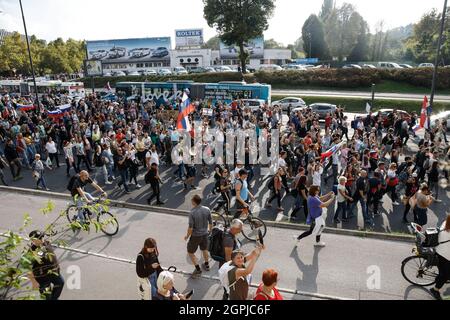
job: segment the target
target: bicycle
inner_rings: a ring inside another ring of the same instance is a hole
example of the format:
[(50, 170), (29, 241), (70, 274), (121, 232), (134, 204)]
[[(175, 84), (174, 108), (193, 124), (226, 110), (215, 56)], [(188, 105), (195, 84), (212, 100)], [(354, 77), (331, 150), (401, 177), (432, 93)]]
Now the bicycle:
[[(254, 217), (249, 207), (242, 210), (242, 215), (247, 216), (242, 221), (244, 225), (241, 234), (248, 240), (254, 242), (259, 241), (260, 233), (264, 239), (267, 232), (267, 227), (264, 222), (264, 221), (258, 218)], [(224, 208), (224, 204), (226, 207), (226, 202), (223, 200), (219, 200), (217, 207), (213, 211), (213, 226), (224, 230), (230, 227), (233, 219), (229, 214), (230, 214), (229, 210)], [(221, 214), (220, 209), (224, 209)]]
[[(75, 205), (71, 205), (67, 208), (66, 212), (66, 216), (69, 222), (70, 222), (74, 229), (79, 229), (84, 227), (84, 225), (89, 225), (94, 217), (97, 216), (97, 220), (99, 227), (102, 232), (108, 236), (113, 236), (117, 234), (119, 230), (119, 224), (115, 216), (106, 210), (105, 200), (100, 197), (92, 202), (81, 209), (82, 210), (83, 218), (81, 222), (78, 216), (79, 208)], [(76, 225), (77, 221), (80, 225)], [(96, 208), (97, 205), (100, 208)]]
[[(437, 237), (436, 229), (432, 229), (424, 230), (421, 226), (411, 222), (411, 226), (410, 228), (412, 232), (416, 237), (416, 244), (412, 251), (414, 255), (405, 259), (402, 263), (401, 272), (406, 281), (416, 286), (425, 287), (434, 285), (439, 272), (437, 267), (438, 261), (437, 253), (432, 245), (433, 241), (432, 237)], [(450, 284), (450, 281), (446, 282)]]

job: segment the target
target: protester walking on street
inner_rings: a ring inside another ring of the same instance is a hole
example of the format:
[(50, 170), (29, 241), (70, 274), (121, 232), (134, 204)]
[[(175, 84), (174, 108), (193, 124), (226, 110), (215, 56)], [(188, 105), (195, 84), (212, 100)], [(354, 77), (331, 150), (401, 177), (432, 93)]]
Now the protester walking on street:
[(201, 206), (202, 200), (201, 196), (195, 195), (191, 201), (193, 208), (190, 213), (189, 218), (189, 227), (187, 231), (187, 234), (184, 239), (188, 242), (187, 247), (187, 251), (195, 268), (193, 276), (198, 276), (202, 274), (202, 272), (197, 258), (195, 254), (199, 247), (202, 252), (204, 260), (203, 266), (205, 271), (210, 271), (209, 261), (208, 244), (208, 235), (212, 230), (212, 218), (210, 209), (204, 206)]
[(35, 159), (32, 164), (32, 175), (34, 179), (36, 182), (36, 189), (39, 189), (39, 186), (42, 185), (42, 190), (51, 191), (47, 187), (44, 175), (45, 171), (45, 168), (43, 162), (42, 163), (40, 154), (35, 154)]
[(22, 179), (22, 176), (20, 175), (22, 168), (22, 166), (20, 162), (19, 155), (13, 142), (11, 139), (8, 139), (5, 148), (4, 153), (5, 157), (9, 164), (11, 173), (14, 180), (15, 181)]
[(151, 167), (146, 176), (146, 182), (147, 182), (151, 185), (152, 191), (152, 195), (147, 199), (147, 203), (149, 206), (155, 197), (156, 197), (157, 201), (156, 205), (163, 205), (166, 203), (160, 200), (160, 184), (162, 184), (161, 178), (159, 176), (158, 167), (156, 163), (151, 163)]

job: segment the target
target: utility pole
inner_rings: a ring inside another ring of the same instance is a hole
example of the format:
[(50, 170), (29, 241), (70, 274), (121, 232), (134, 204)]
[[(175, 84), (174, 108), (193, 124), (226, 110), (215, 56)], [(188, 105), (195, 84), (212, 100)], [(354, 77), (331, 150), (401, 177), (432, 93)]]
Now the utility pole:
[(38, 113), (40, 108), (39, 103), (39, 98), (36, 81), (35, 74), (32, 57), (31, 53), (29, 40), (28, 35), (25, 18), (23, 9), (22, 2), (23, 1), (19, 0), (22, 16), (25, 31), (25, 35), (27, 46), (30, 63), (30, 67), (31, 69), (34, 86), (35, 93), (36, 97), (36, 101), (37, 107), (36, 112)]
[(443, 34), (445, 26), (445, 22), (447, 13), (447, 6), (448, 0), (444, 0), (444, 8), (442, 14), (441, 26), (439, 35), (437, 51), (435, 62), (433, 77), (432, 82), (432, 87), (430, 99), (430, 106), (427, 111), (428, 115), (428, 121), (433, 109), (434, 98), (436, 89), (436, 84), (438, 69), (439, 60), (440, 60), (442, 42)]

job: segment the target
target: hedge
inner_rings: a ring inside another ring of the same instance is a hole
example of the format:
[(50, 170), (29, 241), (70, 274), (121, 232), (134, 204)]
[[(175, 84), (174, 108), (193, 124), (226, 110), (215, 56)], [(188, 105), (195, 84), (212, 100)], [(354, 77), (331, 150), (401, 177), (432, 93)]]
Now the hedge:
[[(342, 98), (326, 97), (302, 97), (308, 106), (314, 103), (326, 103), (344, 106), (347, 112), (365, 113), (367, 100), (361, 99)], [(409, 112), (415, 112), (420, 115), (422, 103), (418, 101), (398, 100), (379, 100), (375, 100), (375, 110), (384, 109), (391, 109), (395, 108)], [(434, 113), (438, 113), (445, 110), (450, 110), (450, 103), (444, 103), (434, 102)], [(272, 96), (272, 101), (277, 101), (282, 99), (287, 96)]]
[[(222, 81), (240, 81), (244, 80), (248, 83), (257, 83), (255, 82), (270, 84), (275, 87), (291, 87), (300, 88), (306, 86), (311, 86), (331, 88), (370, 88), (372, 84), (378, 84), (382, 81), (386, 80), (409, 84), (413, 86), (431, 88), (433, 70), (430, 68), (424, 68), (420, 69), (383, 70), (373, 69), (322, 69), (303, 71), (295, 71), (259, 72), (243, 75), (239, 73), (218, 73), (194, 74), (175, 76), (142, 76), (120, 77), (104, 77), (95, 79), (95, 84), (96, 88), (102, 88), (109, 82), (113, 88), (117, 82), (131, 81), (136, 82), (142, 82), (146, 81), (153, 82), (176, 80), (192, 80), (196, 82), (214, 83)], [(436, 86), (439, 90), (450, 89), (450, 68), (440, 68), (439, 71)], [(87, 88), (91, 88), (91, 79), (87, 78), (82, 80)]]

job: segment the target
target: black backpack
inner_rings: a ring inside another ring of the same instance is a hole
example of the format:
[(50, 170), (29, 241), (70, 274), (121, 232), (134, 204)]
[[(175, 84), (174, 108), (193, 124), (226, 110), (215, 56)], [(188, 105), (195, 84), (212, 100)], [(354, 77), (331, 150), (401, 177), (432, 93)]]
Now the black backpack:
[(215, 261), (220, 262), (221, 262), (225, 261), (224, 252), (223, 242), (224, 236), (224, 231), (218, 227), (214, 227), (209, 237), (209, 245), (208, 250), (210, 253), (211, 258)]
[(71, 177), (67, 186), (67, 190), (71, 192), (72, 192), (72, 190), (74, 186), (75, 181), (79, 178), (79, 175), (75, 175)]

